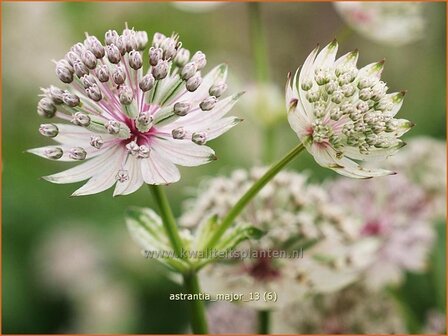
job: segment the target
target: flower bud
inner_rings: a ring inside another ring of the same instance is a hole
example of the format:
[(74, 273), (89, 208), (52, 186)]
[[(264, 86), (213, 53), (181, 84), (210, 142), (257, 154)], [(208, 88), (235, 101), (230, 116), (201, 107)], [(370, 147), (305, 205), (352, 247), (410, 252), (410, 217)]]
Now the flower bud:
[(94, 54), (97, 59), (100, 59), (105, 56), (105, 52), (104, 48), (99, 40), (94, 36), (89, 36), (85, 39), (84, 43), (87, 49), (91, 51)]
[(206, 64), (207, 63), (205, 54), (201, 51), (197, 51), (192, 57), (191, 61), (196, 63), (198, 70), (200, 70), (204, 68)]
[(167, 75), (169, 66), (167, 61), (165, 60), (161, 60), (163, 61), (159, 61), (157, 65), (152, 68), (152, 75), (153, 75), (155, 79), (159, 80), (165, 78)]
[(79, 56), (83, 55), (82, 54), (86, 49), (83, 43), (78, 42), (70, 48), (71, 51), (75, 53)]
[(85, 75), (80, 79), (82, 84), (83, 84), (84, 88), (87, 88), (97, 84), (95, 77), (93, 75), (89, 74), (90, 75)]
[(90, 145), (95, 148), (98, 149), (99, 149), (103, 146), (104, 142), (102, 138), (100, 136), (92, 135), (90, 139)]
[(118, 34), (115, 30), (110, 30), (105, 33), (105, 44), (108, 45), (114, 44), (119, 35)]
[(202, 79), (200, 73), (196, 73), (193, 77), (189, 78), (186, 83), (186, 89), (191, 92), (193, 92), (199, 87), (202, 82)]
[(39, 132), (43, 135), (47, 137), (51, 137), (52, 138), (58, 135), (59, 131), (57, 126), (53, 124), (41, 124), (39, 128)]
[(124, 105), (129, 105), (132, 103), (133, 97), (133, 93), (132, 89), (125, 85), (124, 84), (121, 88), (119, 96), (120, 103)]
[(50, 86), (49, 89), (46, 90), (46, 92), (48, 96), (52, 100), (54, 104), (58, 105), (63, 103), (63, 95), (64, 91), (55, 86)]
[(117, 48), (119, 51), (120, 55), (124, 55), (126, 52), (126, 46), (125, 42), (123, 38), (123, 36), (118, 36), (118, 37), (115, 42), (115, 44)]
[(123, 45), (126, 52), (130, 52), (135, 49), (137, 44), (133, 35), (126, 35), (122, 36)]
[(148, 37), (146, 32), (144, 31), (137, 31), (135, 36), (136, 44), (136, 49), (140, 51), (144, 50), (148, 41)]
[(211, 96), (219, 97), (226, 91), (227, 87), (227, 84), (223, 82), (222, 83), (218, 83), (211, 86), (209, 90), (210, 97)]
[(120, 124), (118, 121), (114, 120), (109, 120), (105, 125), (105, 127), (109, 134), (118, 134), (120, 130)]
[(97, 77), (100, 81), (101, 82), (107, 82), (109, 79), (109, 70), (107, 65), (100, 65), (97, 70)]
[(178, 116), (183, 116), (187, 115), (191, 107), (191, 104), (187, 102), (178, 102), (174, 104), (174, 114), (176, 114)]
[(185, 66), (189, 60), (190, 56), (190, 52), (188, 49), (182, 48), (178, 50), (176, 55), (174, 59), (174, 62), (176, 66), (181, 67)]
[(159, 60), (162, 58), (163, 50), (159, 48), (151, 47), (149, 50), (149, 61), (151, 66), (156, 66)]
[(203, 111), (208, 111), (212, 109), (213, 109), (216, 104), (217, 100), (217, 98), (213, 96), (209, 96), (200, 103), (199, 106)]
[(158, 32), (154, 34), (152, 44), (156, 48), (160, 46), (162, 42), (166, 39), (166, 36), (163, 34)]
[(98, 85), (95, 84), (87, 88), (86, 89), (86, 93), (90, 99), (91, 99), (97, 102), (101, 100), (102, 98), (102, 93)]
[(301, 82), (301, 86), (302, 90), (307, 91), (308, 91), (312, 88), (313, 84), (313, 82), (312, 81), (308, 79), (304, 79), (302, 83)]
[(138, 115), (137, 122), (137, 126), (139, 129), (146, 130), (146, 131), (150, 129), (148, 128), (151, 128), (153, 121), (153, 117), (147, 112), (142, 112)]
[(81, 56), (81, 58), (86, 67), (90, 69), (95, 69), (95, 68), (97, 64), (97, 59), (95, 55), (89, 50), (84, 50)]
[(70, 91), (65, 91), (63, 94), (63, 102), (70, 107), (75, 107), (79, 105), (80, 104), (80, 100), (78, 96), (69, 92)]
[(115, 44), (111, 44), (106, 47), (106, 52), (108, 60), (113, 64), (117, 64), (120, 62), (121, 58), (120, 50), (118, 48)]
[(72, 68), (66, 60), (62, 60), (65, 62), (60, 61), (57, 63), (56, 68), (56, 73), (59, 79), (63, 82), (68, 84), (72, 82), (73, 80), (73, 70)]
[(173, 129), (172, 132), (172, 137), (175, 139), (184, 139), (186, 135), (186, 132), (183, 127), (178, 127), (180, 128)]
[(144, 92), (146, 92), (152, 89), (154, 85), (155, 81), (154, 76), (151, 74), (146, 74), (148, 75), (143, 76), (139, 83), (139, 88)]
[(75, 147), (71, 148), (68, 155), (69, 157), (70, 158), (74, 160), (83, 160), (86, 158), (87, 154), (87, 153), (84, 148), (80, 147)]
[(196, 132), (192, 134), (192, 141), (197, 144), (200, 145), (202, 145), (206, 143), (206, 133), (204, 132)]
[(90, 73), (89, 72), (89, 71), (85, 64), (81, 61), (75, 61), (73, 64), (73, 68), (76, 75), (80, 78), (85, 75)]
[(63, 156), (63, 152), (62, 148), (58, 147), (54, 147), (56, 148), (50, 148), (45, 150), (44, 154), (47, 158), (56, 160), (61, 158)]
[(37, 111), (40, 116), (48, 118), (52, 118), (55, 115), (56, 111), (56, 107), (53, 102), (50, 98), (44, 97), (39, 102), (37, 107)]
[(70, 121), (74, 124), (78, 126), (82, 126), (85, 127), (89, 126), (91, 121), (90, 117), (86, 114), (81, 112), (76, 112), (73, 116), (72, 120)]
[(77, 53), (73, 51), (69, 51), (65, 56), (65, 59), (70, 65), (74, 66), (72, 65), (77, 61), (81, 61), (80, 57)]
[(182, 68), (181, 73), (181, 77), (183, 80), (187, 80), (194, 76), (196, 73), (198, 69), (197, 64), (194, 62), (189, 62)]
[(141, 68), (143, 64), (142, 56), (139, 51), (132, 50), (129, 54), (129, 64), (132, 69), (137, 70)]
[(163, 55), (163, 59), (166, 60), (171, 60), (175, 57), (177, 52), (176, 45), (176, 40), (172, 38), (167, 38), (162, 42), (161, 47), (164, 52)]
[(118, 85), (120, 85), (124, 83), (126, 79), (126, 74), (122, 67), (118, 66), (117, 66), (112, 74), (112, 78), (114, 82)]

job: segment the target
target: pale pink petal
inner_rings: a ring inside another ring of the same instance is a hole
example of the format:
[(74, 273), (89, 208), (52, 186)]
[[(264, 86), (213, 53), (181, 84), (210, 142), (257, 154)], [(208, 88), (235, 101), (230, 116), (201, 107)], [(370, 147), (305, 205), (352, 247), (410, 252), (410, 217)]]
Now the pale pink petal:
[(117, 181), (113, 195), (113, 196), (122, 195), (127, 195), (134, 192), (141, 187), (144, 181), (142, 176), (141, 169), (140, 160), (130, 155), (129, 155), (127, 159), (125, 166), (124, 164), (123, 170), (127, 171), (129, 177), (127, 181), (121, 182)]
[(159, 154), (156, 151), (152, 150), (149, 157), (141, 160), (141, 170), (144, 181), (148, 184), (168, 184), (176, 182), (180, 179), (180, 175), (179, 171), (175, 165), (170, 161), (164, 158)]

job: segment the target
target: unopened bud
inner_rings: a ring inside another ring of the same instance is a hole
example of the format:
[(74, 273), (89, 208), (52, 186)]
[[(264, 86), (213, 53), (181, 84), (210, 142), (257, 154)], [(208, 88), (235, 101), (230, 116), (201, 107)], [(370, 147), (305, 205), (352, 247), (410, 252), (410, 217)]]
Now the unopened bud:
[(130, 141), (126, 146), (126, 148), (129, 154), (133, 156), (134, 156), (138, 155), (139, 149), (139, 145), (135, 142), (137, 141)]
[(132, 50), (129, 54), (129, 64), (132, 69), (137, 70), (141, 68), (143, 64), (142, 56), (139, 51)]
[(80, 100), (78, 96), (69, 92), (70, 91), (65, 91), (63, 95), (63, 102), (70, 107), (75, 107), (79, 105), (80, 104)]
[(183, 116), (187, 115), (191, 107), (191, 104), (187, 102), (178, 102), (174, 104), (174, 114), (176, 114), (178, 116)]
[(49, 89), (46, 90), (46, 92), (48, 96), (52, 100), (54, 104), (58, 105), (63, 103), (63, 95), (64, 91), (55, 86), (50, 86)]
[(70, 156), (68, 157), (74, 160), (83, 160), (86, 158), (87, 154), (87, 153), (84, 148), (80, 147), (75, 147), (71, 148), (68, 155)]
[(74, 124), (78, 126), (82, 126), (84, 127), (89, 126), (91, 121), (90, 117), (86, 114), (81, 112), (76, 112), (73, 116), (72, 120), (70, 121)]
[(167, 75), (169, 66), (167, 61), (165, 60), (160, 60), (157, 65), (152, 68), (152, 75), (153, 75), (155, 79), (159, 80), (165, 78)]
[(156, 66), (159, 61), (162, 57), (163, 53), (163, 50), (160, 48), (151, 47), (149, 50), (149, 61), (151, 66)]
[(153, 39), (152, 45), (155, 47), (159, 47), (161, 44), (166, 38), (167, 37), (163, 34), (158, 32), (154, 34)]
[(112, 74), (112, 78), (114, 82), (118, 85), (120, 85), (124, 83), (126, 79), (126, 74), (122, 67), (118, 66), (117, 66)]
[(136, 45), (136, 49), (140, 51), (144, 50), (148, 41), (148, 37), (146, 32), (144, 31), (137, 31), (135, 35)]
[(108, 45), (114, 44), (119, 35), (118, 34), (115, 30), (110, 30), (105, 33), (105, 44)]
[(81, 61), (80, 57), (77, 53), (73, 51), (69, 51), (65, 56), (66, 61), (71, 65), (73, 66), (73, 64), (77, 61)]
[(192, 134), (192, 141), (197, 144), (200, 145), (202, 145), (206, 143), (206, 133), (204, 132), (196, 132)]
[(49, 148), (45, 150), (44, 154), (47, 158), (56, 160), (61, 158), (63, 156), (63, 152), (62, 148), (58, 147), (53, 147), (55, 148)]
[(225, 83), (219, 83), (211, 86), (209, 90), (209, 94), (212, 96), (219, 97), (224, 93), (227, 88), (227, 84)]
[(118, 36), (118, 37), (115, 42), (115, 44), (118, 49), (120, 53), (120, 55), (124, 55), (126, 52), (126, 46), (125, 41), (123, 37), (124, 36)]
[(193, 77), (196, 73), (198, 69), (198, 67), (196, 63), (194, 62), (189, 62), (182, 68), (181, 73), (181, 77), (183, 80), (187, 80)]
[(119, 96), (120, 103), (124, 105), (129, 105), (132, 103), (133, 97), (133, 93), (132, 89), (125, 85), (124, 84), (121, 88)]
[(144, 92), (146, 92), (152, 89), (154, 85), (155, 81), (155, 79), (153, 75), (151, 74), (147, 74), (140, 80), (139, 84), (139, 88)]
[(120, 62), (121, 58), (120, 50), (118, 48), (115, 44), (111, 44), (106, 47), (106, 52), (108, 60), (113, 64), (117, 64)]
[(97, 84), (94, 76), (90, 74), (89, 75), (85, 75), (80, 79), (82, 84), (83, 84), (84, 88), (87, 88)]
[(39, 128), (39, 132), (43, 135), (47, 137), (51, 137), (52, 138), (58, 135), (59, 131), (57, 126), (53, 124), (41, 124)]
[(209, 110), (213, 109), (216, 104), (217, 100), (217, 98), (213, 96), (210, 96), (208, 97), (202, 101), (199, 105), (201, 109), (201, 110), (205, 111), (209, 111)]
[(186, 132), (183, 127), (178, 127), (180, 128), (173, 129), (172, 132), (172, 137), (175, 139), (184, 139), (186, 135)]
[(87, 88), (86, 89), (86, 93), (90, 99), (91, 99), (97, 102), (101, 100), (102, 98), (102, 94), (100, 88), (98, 87), (99, 86), (95, 84)]
[(86, 49), (86, 47), (81, 43), (79, 42), (72, 46), (70, 50), (75, 53), (79, 56), (83, 55), (82, 54)]
[(207, 63), (205, 54), (203, 52), (199, 51), (197, 51), (192, 57), (191, 61), (196, 63), (198, 70), (200, 70), (204, 68), (206, 64)]
[(81, 61), (77, 61), (73, 63), (73, 68), (76, 75), (80, 78), (85, 75), (90, 73), (86, 65)]
[(97, 63), (97, 59), (95, 55), (89, 50), (86, 50), (82, 53), (81, 58), (83, 62), (89, 69), (93, 69), (96, 67)]
[(146, 128), (151, 125), (153, 121), (153, 117), (147, 112), (141, 112), (138, 116), (137, 120), (138, 126), (145, 128)]
[(58, 77), (62, 82), (67, 83), (67, 84), (72, 82), (73, 80), (73, 70), (71, 66), (72, 65), (69, 65), (67, 61), (63, 60), (65, 62), (60, 61), (57, 63), (56, 68), (56, 73)]
[(191, 92), (193, 92), (201, 85), (202, 81), (201, 75), (198, 73), (197, 72), (194, 76), (187, 80), (186, 85), (187, 90)]
[(190, 52), (188, 49), (182, 48), (178, 50), (176, 55), (174, 59), (174, 62), (178, 67), (182, 67), (186, 65), (190, 58)]
[(97, 78), (102, 82), (107, 82), (109, 79), (109, 70), (107, 65), (100, 65), (97, 70)]
[(44, 97), (39, 102), (37, 107), (37, 111), (40, 116), (48, 118), (52, 118), (55, 115), (56, 111), (56, 107), (53, 102), (50, 98)]
[(172, 38), (167, 38), (162, 42), (161, 47), (164, 51), (163, 55), (163, 59), (166, 60), (171, 60), (175, 57), (177, 52), (176, 45), (176, 40)]
[(105, 56), (105, 52), (104, 48), (99, 40), (94, 36), (89, 36), (85, 39), (84, 43), (87, 49), (91, 51), (95, 56), (98, 60), (99, 59)]

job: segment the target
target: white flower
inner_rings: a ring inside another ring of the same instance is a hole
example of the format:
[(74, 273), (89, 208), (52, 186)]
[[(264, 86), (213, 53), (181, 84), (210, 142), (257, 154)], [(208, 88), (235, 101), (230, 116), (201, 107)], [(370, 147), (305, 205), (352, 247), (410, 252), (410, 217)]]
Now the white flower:
[(447, 171), (446, 160), (446, 142), (428, 137), (411, 138), (406, 148), (387, 160), (387, 163), (391, 168), (401, 172), (410, 180), (422, 188), (426, 193), (428, 198), (433, 204), (433, 213), (435, 217), (445, 218), (446, 214), (446, 189), (447, 185), (446, 176)]
[(273, 333), (304, 334), (389, 334), (406, 333), (405, 324), (401, 316), (400, 310), (393, 298), (381, 292), (372, 292), (359, 285), (353, 285), (345, 289), (329, 294), (311, 296), (286, 307), (273, 315)]
[[(357, 224), (337, 207), (332, 206), (324, 190), (316, 185), (308, 184), (305, 175), (282, 171), (276, 176), (254, 199), (237, 219), (235, 225), (246, 223), (264, 231), (265, 235), (258, 240), (252, 240), (238, 247), (240, 259), (227, 260), (208, 265), (200, 273), (203, 290), (212, 293), (242, 293), (247, 301), (252, 293), (276, 292), (278, 296), (276, 303), (257, 300), (246, 302), (258, 309), (276, 308), (314, 292), (331, 292), (339, 289), (356, 280), (360, 272), (370, 260), (377, 245), (364, 240), (359, 244), (352, 239)], [(197, 200), (190, 200), (186, 211), (180, 220), (181, 224), (192, 227), (213, 215), (220, 217), (227, 213), (234, 203), (264, 172), (265, 168), (254, 168), (249, 171), (237, 170), (229, 177), (220, 177), (210, 180), (200, 190)], [(274, 250), (286, 252), (288, 257), (277, 257), (268, 254)], [(293, 252), (308, 244), (301, 257), (294, 257)]]
[(329, 168), (345, 176), (356, 178), (366, 178), (393, 174), (393, 172), (382, 169), (367, 169), (354, 161), (370, 161), (385, 158), (395, 153), (405, 143), (398, 138), (414, 125), (406, 119), (394, 119), (402, 104), (404, 92), (387, 94), (387, 86), (380, 78), (384, 62), (372, 63), (358, 70), (356, 64), (358, 57), (358, 51), (349, 52), (335, 61), (338, 45), (335, 40), (318, 53), (318, 48), (314, 49), (301, 68), (297, 70), (292, 83), (289, 77), (286, 88), (286, 102), (289, 123), (303, 144), (321, 166)]
[(423, 16), (423, 3), (417, 2), (375, 2), (359, 1), (350, 2), (344, 1), (334, 3), (336, 10), (350, 27), (362, 35), (377, 42), (397, 46), (407, 44), (423, 38), (424, 33), (425, 24)]
[(199, 51), (190, 57), (190, 52), (182, 47), (176, 35), (168, 37), (156, 32), (149, 53), (149, 69), (143, 71), (143, 51), (148, 39), (146, 32), (130, 30), (126, 28), (121, 35), (111, 30), (106, 33), (104, 46), (95, 36), (87, 36), (84, 42), (75, 44), (62, 60), (56, 62), (56, 72), (60, 80), (67, 84), (67, 91), (53, 86), (43, 90), (43, 96), (38, 105), (38, 114), (48, 118), (56, 117), (74, 124), (53, 123), (40, 125), (40, 133), (53, 139), (59, 144), (28, 150), (30, 152), (48, 159), (63, 161), (88, 161), (62, 172), (44, 178), (53, 183), (73, 183), (88, 179), (87, 183), (72, 194), (77, 196), (98, 193), (116, 185), (114, 195), (124, 195), (136, 191), (143, 183), (160, 185), (172, 183), (181, 179), (177, 166), (198, 166), (216, 159), (213, 150), (204, 144), (226, 132), (241, 120), (234, 117), (225, 117), (241, 94), (219, 99), (226, 89), (227, 66), (219, 65), (202, 78), (201, 73), (206, 64), (206, 55)]
[(373, 289), (379, 289), (389, 284), (396, 284), (403, 280), (404, 271), (419, 272), (424, 271), (428, 261), (429, 254), (432, 248), (435, 233), (430, 221), (431, 205), (423, 190), (413, 184), (402, 175), (363, 182), (352, 180), (338, 180), (329, 184), (328, 188), (332, 203), (348, 210), (353, 216), (357, 216), (362, 224), (358, 228), (358, 241), (366, 238), (378, 240), (379, 249), (365, 273), (366, 284)]

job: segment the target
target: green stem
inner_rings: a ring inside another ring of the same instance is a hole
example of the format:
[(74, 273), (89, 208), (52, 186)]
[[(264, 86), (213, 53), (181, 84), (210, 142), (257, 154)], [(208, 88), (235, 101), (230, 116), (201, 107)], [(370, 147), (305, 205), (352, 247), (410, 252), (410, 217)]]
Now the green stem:
[(262, 310), (258, 312), (258, 332), (256, 333), (266, 335), (270, 333), (270, 311), (268, 310)]
[[(198, 299), (199, 300), (191, 300), (190, 310), (191, 324), (192, 330), (194, 334), (208, 334), (208, 329), (207, 322), (205, 312), (205, 306), (203, 301)], [(196, 272), (192, 272), (184, 275), (184, 285), (187, 290), (189, 294), (201, 294), (198, 278)]]
[(148, 185), (156, 202), (159, 208), (160, 214), (162, 218), (163, 224), (170, 241), (175, 253), (179, 257), (183, 257), (183, 244), (179, 234), (178, 228), (173, 214), (164, 190), (160, 186), (154, 185)]
[(222, 222), (209, 241), (205, 249), (212, 249), (226, 231), (233, 223), (235, 219), (242, 211), (246, 206), (268, 182), (275, 177), (277, 173), (281, 171), (285, 166), (301, 152), (304, 148), (303, 144), (299, 144), (294, 148), (283, 158), (276, 163), (257, 181), (249, 189), (237, 202), (234, 206), (227, 214), (222, 221)]
[[(183, 250), (183, 244), (179, 234), (178, 228), (173, 214), (164, 190), (160, 186), (149, 186), (158, 206), (166, 232), (170, 240), (170, 242), (176, 254), (180, 257), (184, 257)], [(190, 307), (191, 311), (191, 323), (193, 334), (207, 334), (208, 332), (205, 314), (205, 308), (202, 300), (193, 300)], [(191, 271), (183, 275), (185, 288), (189, 294), (200, 294), (200, 288), (196, 272), (192, 270)]]
[(261, 12), (260, 3), (254, 2), (249, 2), (248, 5), (249, 13), (250, 29), (250, 33), (252, 44), (252, 49), (255, 67), (256, 76), (259, 82), (266, 82), (269, 76), (269, 69), (267, 47), (261, 17)]

